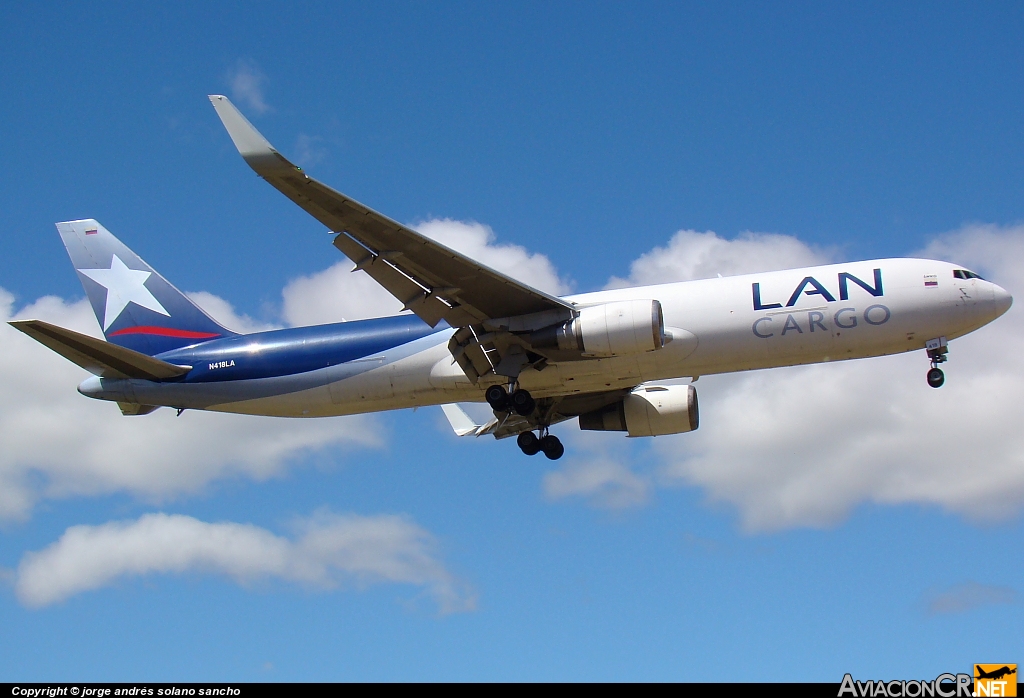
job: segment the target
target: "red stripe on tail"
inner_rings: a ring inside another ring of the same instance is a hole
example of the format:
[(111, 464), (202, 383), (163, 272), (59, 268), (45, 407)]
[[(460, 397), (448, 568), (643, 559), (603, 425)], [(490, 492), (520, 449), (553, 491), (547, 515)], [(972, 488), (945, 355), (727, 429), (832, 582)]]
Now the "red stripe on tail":
[(122, 329), (108, 334), (110, 337), (122, 335), (137, 334), (153, 335), (178, 338), (193, 339), (209, 339), (221, 336), (220, 334), (214, 333), (198, 332), (169, 328), (150, 326), (137, 326)]

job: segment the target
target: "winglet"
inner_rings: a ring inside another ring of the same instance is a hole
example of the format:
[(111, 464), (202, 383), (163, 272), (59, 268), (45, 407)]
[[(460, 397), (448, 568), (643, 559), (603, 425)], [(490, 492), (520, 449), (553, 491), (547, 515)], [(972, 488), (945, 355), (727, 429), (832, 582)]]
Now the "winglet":
[(299, 169), (282, 156), (278, 152), (252, 125), (240, 111), (224, 95), (208, 95), (209, 99), (239, 152), (248, 164), (258, 173), (262, 174), (264, 170), (285, 168), (294, 170)]

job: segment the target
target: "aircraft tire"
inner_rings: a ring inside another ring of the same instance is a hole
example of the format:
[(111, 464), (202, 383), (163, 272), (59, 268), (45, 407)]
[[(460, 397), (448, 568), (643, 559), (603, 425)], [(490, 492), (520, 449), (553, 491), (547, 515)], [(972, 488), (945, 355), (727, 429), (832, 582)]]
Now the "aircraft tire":
[(525, 455), (530, 456), (536, 455), (541, 449), (540, 440), (531, 430), (520, 434), (517, 438), (517, 444)]
[(941, 387), (944, 383), (944, 374), (942, 370), (938, 368), (931, 368), (927, 374), (927, 381), (930, 387), (937, 388)]
[(507, 392), (503, 386), (499, 385), (490, 385), (485, 392), (485, 398), (488, 404), (496, 411), (503, 411), (507, 409), (509, 405), (509, 397)]
[(510, 400), (513, 408), (520, 416), (530, 416), (536, 407), (536, 403), (529, 392), (525, 390), (516, 390), (511, 396)]
[(540, 448), (548, 459), (553, 460), (558, 460), (564, 453), (564, 448), (559, 439), (555, 436), (550, 434), (539, 440)]

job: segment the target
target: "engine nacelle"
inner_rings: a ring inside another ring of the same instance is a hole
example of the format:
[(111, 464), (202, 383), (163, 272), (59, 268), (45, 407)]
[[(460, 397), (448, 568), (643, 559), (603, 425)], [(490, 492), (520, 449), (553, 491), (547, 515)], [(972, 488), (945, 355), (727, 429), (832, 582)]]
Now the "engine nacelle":
[(530, 335), (529, 342), (537, 349), (550, 348), (565, 351), (578, 351), (585, 355), (605, 357), (646, 352), (662, 348), (666, 342), (666, 337), (663, 312), (660, 302), (656, 300), (631, 300), (611, 302), (582, 308), (576, 318), (564, 324), (539, 330)]
[(579, 422), (581, 430), (614, 431), (626, 431), (630, 437), (655, 436), (689, 432), (697, 429), (699, 425), (699, 413), (696, 389), (691, 385), (673, 385), (669, 386), (646, 386), (637, 389), (622, 400), (600, 410), (580, 415)]

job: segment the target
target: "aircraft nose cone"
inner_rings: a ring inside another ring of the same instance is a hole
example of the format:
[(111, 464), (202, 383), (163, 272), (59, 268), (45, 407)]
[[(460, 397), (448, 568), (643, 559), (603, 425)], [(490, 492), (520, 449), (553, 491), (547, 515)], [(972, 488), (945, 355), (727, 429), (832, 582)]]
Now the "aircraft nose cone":
[(1011, 307), (1013, 300), (1011, 295), (1004, 289), (997, 285), (993, 284), (993, 300), (997, 317), (1002, 315)]

